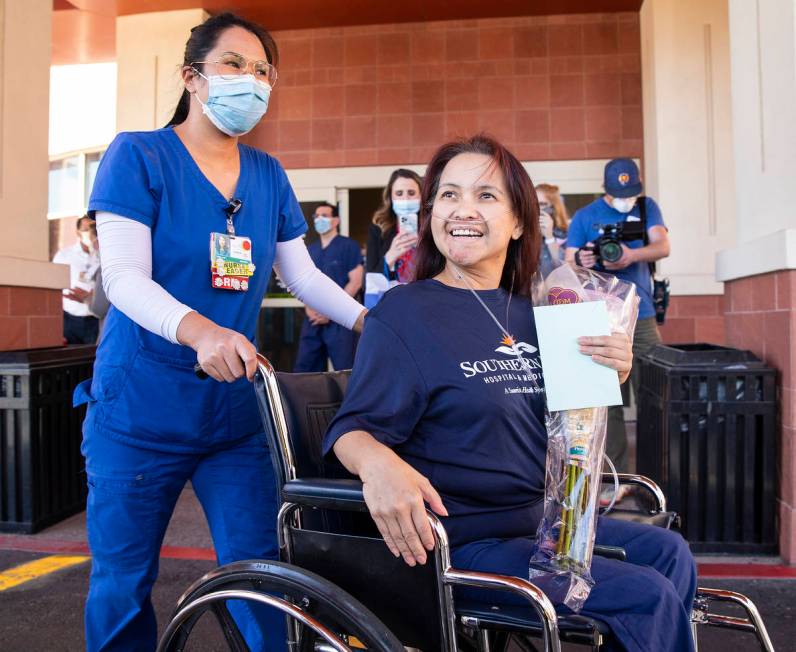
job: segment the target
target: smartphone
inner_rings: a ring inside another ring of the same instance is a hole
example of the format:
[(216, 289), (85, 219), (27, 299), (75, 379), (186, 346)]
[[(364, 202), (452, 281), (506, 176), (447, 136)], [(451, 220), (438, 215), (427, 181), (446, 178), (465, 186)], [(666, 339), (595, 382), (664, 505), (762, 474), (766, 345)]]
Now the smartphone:
[(398, 231), (401, 233), (418, 233), (418, 215), (414, 213), (410, 214), (403, 214), (399, 216), (399, 227)]

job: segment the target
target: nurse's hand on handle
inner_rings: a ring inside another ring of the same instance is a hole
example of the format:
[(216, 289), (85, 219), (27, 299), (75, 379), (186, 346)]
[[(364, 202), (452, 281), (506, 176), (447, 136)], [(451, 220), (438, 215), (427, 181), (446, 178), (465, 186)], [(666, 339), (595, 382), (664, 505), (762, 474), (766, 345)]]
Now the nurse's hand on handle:
[(246, 337), (235, 331), (220, 326), (196, 312), (191, 312), (182, 319), (177, 330), (177, 338), (180, 343), (192, 347), (197, 353), (197, 359), (203, 370), (211, 377), (220, 382), (233, 382), (245, 376), (252, 381), (257, 368), (256, 349)]
[(338, 458), (348, 470), (359, 476), (363, 483), (364, 498), (370, 513), (389, 549), (396, 557), (401, 556), (408, 565), (425, 564), (428, 552), (434, 548), (434, 536), (428, 521), (425, 503), (436, 513), (443, 516), (448, 514), (439, 495), (426, 478), (401, 459), (393, 450), (379, 442), (365, 431), (352, 431), (340, 437), (334, 445), (334, 451)]

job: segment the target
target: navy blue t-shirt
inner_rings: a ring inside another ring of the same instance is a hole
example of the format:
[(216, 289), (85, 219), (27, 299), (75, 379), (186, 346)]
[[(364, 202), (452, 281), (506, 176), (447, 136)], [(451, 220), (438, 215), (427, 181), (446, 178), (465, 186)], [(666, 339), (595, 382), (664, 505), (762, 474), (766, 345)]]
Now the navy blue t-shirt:
[[(627, 215), (616, 210), (605, 201), (604, 197), (600, 197), (575, 213), (569, 227), (566, 246), (579, 248), (599, 238), (599, 225), (612, 224), (628, 221), (640, 221), (640, 211), (638, 202)], [(639, 319), (650, 318), (656, 316), (652, 296), (652, 285), (648, 262), (637, 262), (621, 270), (607, 270), (622, 280), (635, 283), (640, 298)], [(653, 199), (645, 196), (646, 219), (647, 229), (656, 226), (665, 226), (660, 209)], [(623, 243), (629, 247), (635, 249), (644, 246), (643, 240), (639, 239)], [(606, 271), (600, 265), (595, 270)]]
[(324, 438), (324, 454), (328, 454), (340, 435), (362, 429), (392, 449), (428, 479), (441, 496), (450, 517), (443, 519), (453, 546), (484, 538), (534, 535), (540, 516), (545, 476), (546, 436), (540, 359), (531, 302), (515, 295), (511, 300), (503, 289), (478, 292), (480, 297), (506, 326), (525, 362), (521, 363), (492, 319), (469, 291), (453, 288), (431, 279), (392, 288), (367, 316), (345, 399)]
[(341, 235), (336, 235), (324, 249), (319, 239), (307, 246), (309, 253), (316, 266), (326, 275), (332, 279), (341, 287), (345, 287), (349, 281), (349, 273), (358, 266), (362, 264), (362, 255), (358, 243), (352, 239)]

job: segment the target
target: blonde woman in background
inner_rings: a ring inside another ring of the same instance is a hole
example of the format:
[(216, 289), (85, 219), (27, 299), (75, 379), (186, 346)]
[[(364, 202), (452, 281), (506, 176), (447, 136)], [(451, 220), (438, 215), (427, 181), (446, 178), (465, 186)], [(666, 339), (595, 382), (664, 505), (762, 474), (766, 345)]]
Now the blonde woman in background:
[(535, 186), (540, 208), (539, 219), (543, 237), (542, 250), (543, 261), (548, 253), (553, 260), (563, 260), (564, 245), (566, 241), (570, 218), (560, 194), (558, 186), (550, 184), (543, 183)]

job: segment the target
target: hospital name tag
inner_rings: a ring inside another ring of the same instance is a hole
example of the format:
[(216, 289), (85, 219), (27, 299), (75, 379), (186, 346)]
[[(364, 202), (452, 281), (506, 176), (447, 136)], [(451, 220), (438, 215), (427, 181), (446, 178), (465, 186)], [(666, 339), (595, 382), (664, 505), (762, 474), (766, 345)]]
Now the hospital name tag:
[(255, 267), (252, 261), (252, 247), (250, 238), (214, 232), (210, 238), (211, 284), (213, 288), (226, 290), (245, 291), (249, 288), (249, 278), (254, 275)]

